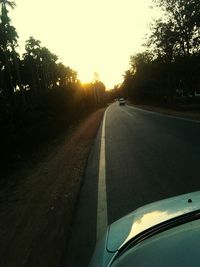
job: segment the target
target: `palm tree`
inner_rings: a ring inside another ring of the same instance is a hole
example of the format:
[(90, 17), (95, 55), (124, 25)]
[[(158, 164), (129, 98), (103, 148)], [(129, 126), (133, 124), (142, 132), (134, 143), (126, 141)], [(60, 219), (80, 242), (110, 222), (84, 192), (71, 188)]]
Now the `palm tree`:
[(0, 0), (1, 9), (1, 13), (2, 15), (6, 13), (5, 12), (7, 13), (7, 7), (13, 9), (16, 7), (16, 3), (14, 1), (6, 0)]
[(16, 7), (16, 3), (14, 1), (6, 0), (0, 0), (1, 12), (1, 20), (2, 24), (4, 24), (5, 26), (6, 22), (10, 21), (9, 17), (8, 16), (8, 8), (14, 9)]
[[(15, 28), (11, 25), (10, 24), (10, 19), (8, 16), (8, 8), (14, 9), (16, 5), (14, 1), (6, 0), (0, 0), (0, 6), (1, 10), (0, 17), (0, 22), (1, 38), (0, 49), (2, 50), (4, 57), (4, 62), (5, 66), (4, 66), (9, 77), (7, 82), (10, 84), (6, 86), (6, 90), (11, 101), (11, 102), (15, 102), (14, 99), (14, 89), (12, 69), (10, 58), (11, 57), (15, 56), (15, 46), (17, 43), (17, 36), (18, 38)], [(16, 62), (15, 57), (14, 59)], [(11, 50), (8, 49), (10, 48)]]

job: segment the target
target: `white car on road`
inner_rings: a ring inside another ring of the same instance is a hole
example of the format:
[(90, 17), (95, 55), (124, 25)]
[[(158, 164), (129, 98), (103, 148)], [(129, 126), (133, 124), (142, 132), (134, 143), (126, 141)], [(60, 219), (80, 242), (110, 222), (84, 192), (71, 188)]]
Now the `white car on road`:
[(124, 98), (120, 98), (119, 101), (119, 105), (125, 105), (126, 103), (125, 99)]

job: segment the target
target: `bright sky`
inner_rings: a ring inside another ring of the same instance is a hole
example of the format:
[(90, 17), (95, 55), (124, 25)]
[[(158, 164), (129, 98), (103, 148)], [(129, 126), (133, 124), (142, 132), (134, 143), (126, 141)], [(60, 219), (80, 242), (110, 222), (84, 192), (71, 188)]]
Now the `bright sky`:
[(141, 46), (144, 41), (144, 36), (148, 31), (148, 27), (155, 11), (150, 8), (151, 4), (151, 0), (59, 0), (55, 1), (51, 0), (16, 0), (17, 7), (11, 14), (13, 23), (16, 28), (20, 38), (19, 41), (21, 52), (24, 52), (24, 42), (31, 36), (41, 41), (43, 46), (46, 46), (52, 52), (58, 55), (63, 63), (68, 66), (77, 71), (82, 82), (88, 82), (93, 80), (94, 71), (98, 73), (102, 82), (110, 89), (116, 84), (122, 82), (122, 75), (129, 67), (129, 61), (130, 55), (143, 49)]

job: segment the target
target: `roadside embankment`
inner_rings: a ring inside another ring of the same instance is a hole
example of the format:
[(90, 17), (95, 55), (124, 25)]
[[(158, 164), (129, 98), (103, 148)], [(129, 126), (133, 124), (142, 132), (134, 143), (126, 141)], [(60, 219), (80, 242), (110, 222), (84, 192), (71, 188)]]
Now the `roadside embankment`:
[(41, 156), (41, 160), (35, 167), (23, 166), (23, 170), (15, 173), (14, 183), (11, 176), (9, 182), (1, 186), (0, 191), (0, 234), (1, 238), (0, 249), (0, 266), (8, 267), (12, 266), (29, 267), (33, 267), (37, 266), (44, 267), (58, 266), (62, 254), (65, 247), (76, 205), (78, 193), (80, 189), (89, 152), (92, 145), (103, 116), (105, 108), (102, 108), (93, 113), (72, 128), (55, 142), (55, 146), (50, 146), (47, 150), (49, 155)]
[(161, 107), (149, 105), (140, 105), (130, 104), (132, 105), (139, 108), (155, 112), (158, 112), (163, 114), (175, 116), (183, 118), (193, 119), (196, 120), (200, 120), (200, 105), (198, 106), (184, 106), (175, 108), (171, 108)]

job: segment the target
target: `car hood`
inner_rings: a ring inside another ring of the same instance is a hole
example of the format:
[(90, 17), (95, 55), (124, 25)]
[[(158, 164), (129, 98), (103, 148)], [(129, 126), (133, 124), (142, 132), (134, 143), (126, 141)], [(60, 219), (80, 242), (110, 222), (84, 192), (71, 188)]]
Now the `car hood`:
[(107, 251), (113, 253), (120, 249), (124, 244), (139, 234), (148, 229), (158, 224), (162, 223), (166, 221), (174, 218), (200, 209), (200, 191), (186, 194), (176, 197), (174, 197), (149, 204), (142, 207), (138, 209), (117, 221), (110, 225), (108, 231), (106, 247)]

